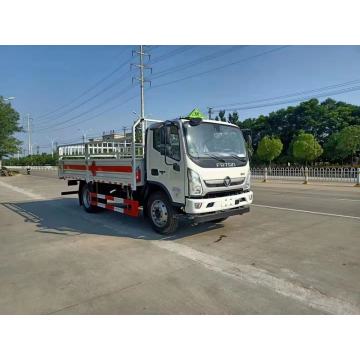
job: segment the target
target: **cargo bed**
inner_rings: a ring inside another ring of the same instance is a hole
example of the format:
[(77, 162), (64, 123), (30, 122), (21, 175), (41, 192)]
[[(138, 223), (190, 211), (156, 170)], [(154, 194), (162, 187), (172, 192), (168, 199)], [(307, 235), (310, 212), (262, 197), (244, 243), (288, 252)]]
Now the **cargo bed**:
[[(120, 141), (96, 141), (83, 144), (62, 145), (58, 147), (59, 159), (59, 178), (68, 179), (83, 180), (87, 182), (94, 182), (114, 184), (133, 187), (144, 185), (144, 163), (143, 148), (142, 144), (136, 144), (134, 149), (130, 143), (127, 144)], [(135, 151), (135, 156), (131, 155)]]

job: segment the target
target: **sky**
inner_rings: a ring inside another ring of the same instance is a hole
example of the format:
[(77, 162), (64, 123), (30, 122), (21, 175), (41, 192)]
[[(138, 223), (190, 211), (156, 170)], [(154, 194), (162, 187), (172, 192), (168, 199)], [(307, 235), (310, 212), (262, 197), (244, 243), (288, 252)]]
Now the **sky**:
[[(150, 60), (146, 57), (146, 62), (152, 70), (146, 69), (146, 78), (152, 81), (145, 84), (145, 113), (148, 118), (171, 119), (188, 114), (193, 108), (198, 107), (205, 113), (208, 107), (230, 109), (237, 108), (241, 120), (269, 113), (274, 110), (296, 104), (310, 97), (317, 97), (322, 101), (328, 96), (338, 100), (360, 105), (360, 46), (161, 46), (151, 45), (146, 50), (150, 55)], [(121, 131), (124, 125), (129, 127), (140, 112), (140, 90), (138, 82), (133, 77), (138, 77), (138, 68), (129, 65), (140, 61), (132, 52), (137, 46), (104, 46), (0, 46), (0, 96), (6, 97), (15, 96), (12, 105), (20, 113), (22, 125), (26, 125), (26, 118), (29, 113), (32, 120), (32, 140), (35, 152), (38, 145), (42, 151), (50, 151), (51, 139), (60, 144), (80, 142), (84, 133), (88, 136), (98, 135), (111, 130)], [(17, 136), (24, 141), (24, 148), (27, 148), (27, 133), (22, 133)], [(308, 91), (329, 87), (314, 93)]]

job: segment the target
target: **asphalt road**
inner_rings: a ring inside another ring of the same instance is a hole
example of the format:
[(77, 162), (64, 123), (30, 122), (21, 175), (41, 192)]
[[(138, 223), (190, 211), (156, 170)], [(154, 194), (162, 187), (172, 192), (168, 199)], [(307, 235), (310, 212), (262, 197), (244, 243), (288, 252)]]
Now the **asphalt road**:
[(21, 175), (0, 179), (0, 314), (360, 314), (360, 188), (349, 186), (321, 186), (294, 184), (253, 183), (255, 198), (250, 214), (230, 218), (222, 224), (193, 226), (183, 225), (174, 236), (162, 237), (152, 231), (144, 219), (134, 219), (110, 212), (87, 214), (79, 207), (75, 196), (60, 198), (60, 192), (68, 189), (65, 181), (56, 179), (54, 172), (34, 172), (31, 176)]

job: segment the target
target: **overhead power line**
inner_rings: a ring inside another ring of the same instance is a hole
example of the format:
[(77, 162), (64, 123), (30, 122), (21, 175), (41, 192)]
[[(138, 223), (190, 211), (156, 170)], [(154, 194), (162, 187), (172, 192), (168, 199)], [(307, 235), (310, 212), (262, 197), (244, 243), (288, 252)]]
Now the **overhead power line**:
[(145, 47), (147, 47), (149, 51), (151, 51), (155, 50), (161, 46), (159, 45), (148, 45)]
[[(101, 104), (91, 108), (88, 110), (71, 118), (56, 124), (52, 124), (48, 123), (59, 119), (65, 115), (70, 113), (75, 110), (101, 95), (115, 86), (118, 85), (121, 80), (124, 80), (128, 74), (125, 73), (124, 75), (111, 83), (110, 84), (93, 95), (80, 103), (70, 108), (59, 114), (54, 118), (50, 119), (40, 122), (41, 126), (39, 130), (41, 132), (51, 128), (59, 126), (74, 120), (85, 115), (115, 99), (120, 95), (126, 93), (126, 91), (122, 91), (104, 101)], [(118, 68), (124, 66), (125, 62), (118, 67)], [(143, 64), (145, 68), (148, 65)]]
[[(71, 118), (54, 125), (39, 129), (39, 133), (51, 129), (55, 129), (57, 131), (68, 127), (59, 128), (57, 127), (73, 121), (103, 106), (119, 97), (119, 96), (124, 94), (131, 90), (132, 86), (130, 86), (124, 89), (119, 93), (112, 96), (101, 103), (87, 110), (86, 111)], [(108, 109), (107, 109), (100, 113), (94, 116), (80, 122), (82, 123), (97, 117), (107, 112), (124, 104), (137, 96), (137, 95), (126, 100), (122, 103)], [(132, 64), (140, 68), (140, 78), (136, 79), (143, 83), (147, 80), (141, 75), (144, 69), (150, 67), (144, 64), (143, 60), (141, 59), (140, 64)], [(145, 55), (147, 55), (142, 48), (140, 51), (136, 52), (141, 58)], [(72, 123), (69, 127), (73, 126), (78, 123)], [(143, 104), (140, 108), (143, 109)], [(140, 113), (143, 113), (142, 109)]]
[(70, 113), (84, 105), (88, 103), (94, 99), (100, 96), (111, 89), (118, 85), (130, 75), (128, 73), (124, 73), (121, 77), (117, 79), (104, 88), (103, 88), (90, 97), (86, 99), (80, 103), (70, 108), (59, 114), (54, 118), (51, 118), (44, 121), (38, 123), (38, 125), (44, 126), (45, 124), (54, 122), (55, 121)]
[(124, 105), (133, 99), (134, 99), (140, 96), (137, 94), (127, 99), (121, 103), (106, 109), (99, 113), (80, 121), (74, 123), (70, 125), (60, 128), (56, 129), (56, 131), (62, 131), (62, 130), (70, 128), (76, 125), (85, 123), (89, 121), (99, 117), (104, 114), (109, 112)]
[(169, 58), (180, 54), (186, 51), (190, 50), (195, 46), (191, 46), (185, 45), (187, 46), (181, 46), (170, 51), (164, 54), (154, 58), (154, 60), (149, 62), (152, 65), (168, 59)]
[[(92, 116), (87, 118), (60, 128), (57, 127), (73, 121), (103, 106), (112, 101), (119, 96), (130, 90), (128, 89), (123, 89), (123, 91), (107, 99), (99, 105), (91, 108), (84, 112), (64, 121), (54, 125), (40, 129), (41, 132), (45, 131), (49, 129), (54, 129), (58, 131), (75, 126), (77, 124), (84, 123), (96, 118), (104, 114), (117, 108), (122, 106), (131, 100), (136, 98), (140, 95), (135, 95), (125, 100), (121, 103), (106, 109)], [(182, 81), (216, 71), (225, 68), (236, 65), (242, 62), (246, 61), (266, 55), (283, 49), (289, 46), (282, 46), (277, 48), (265, 51), (258, 54), (254, 55), (244, 58), (204, 71), (198, 73), (192, 74), (188, 76), (155, 86), (153, 88), (164, 86)], [(178, 52), (188, 50), (189, 47), (181, 48), (172, 50), (172, 54), (176, 54), (175, 50)], [(150, 63), (153, 64), (154, 62)]]
[(212, 68), (208, 70), (196, 73), (182, 78), (173, 80), (168, 82), (162, 83), (158, 85), (152, 87), (152, 89), (157, 88), (190, 79), (191, 78), (200, 76), (220, 70), (228, 67), (236, 65), (242, 62), (243, 62), (263, 56), (268, 54), (282, 50), (285, 48), (289, 47), (289, 45), (285, 45), (287, 46), (281, 46), (277, 48), (265, 51), (258, 54), (247, 57), (227, 64), (220, 66)]
[(152, 79), (156, 79), (160, 77), (168, 75), (178, 71), (181, 71), (190, 67), (198, 65), (207, 61), (210, 61), (227, 54), (244, 48), (245, 46), (231, 46), (231, 47), (227, 49), (223, 49), (199, 58), (184, 64), (174, 66), (163, 70), (155, 74), (152, 78)]
[[(314, 95), (309, 95), (309, 96), (298, 98), (290, 99), (282, 101), (265, 103), (256, 105), (231, 108), (226, 108), (222, 109), (222, 110), (229, 111), (237, 111), (255, 109), (267, 107), (294, 103), (308, 100), (314, 97)], [(359, 91), (360, 89), (360, 84), (359, 86), (349, 87), (351, 88), (341, 89), (336, 91), (332, 91), (316, 94), (316, 97), (321, 98), (327, 97), (329, 96), (338, 95), (350, 92)], [(221, 110), (216, 110), (213, 112), (219, 113)]]
[(360, 79), (355, 80), (342, 83), (327, 86), (314, 89), (291, 93), (290, 94), (273, 97), (260, 99), (244, 102), (239, 102), (227, 104), (217, 105), (212, 105), (212, 108), (215, 109), (217, 108), (220, 109), (224, 107), (241, 105), (254, 104), (258, 104), (267, 101), (276, 100), (281, 99), (288, 98), (300, 95), (308, 95), (306, 94), (321, 92), (325, 90), (330, 90), (336, 88), (342, 87), (359, 83)]
[(57, 126), (62, 125), (66, 123), (68, 123), (81, 117), (88, 114), (93, 111), (107, 104), (108, 103), (113, 101), (119, 97), (119, 96), (124, 94), (132, 89), (131, 85), (127, 86), (123, 90), (108, 98), (104, 101), (102, 103), (98, 104), (83, 112), (66, 120), (56, 124), (53, 124), (44, 128), (40, 128), (37, 132), (42, 132), (49, 129), (56, 129)]
[(130, 63), (131, 57), (129, 57), (129, 58), (118, 66), (108, 74), (102, 78), (83, 92), (79, 95), (67, 103), (60, 106), (47, 113), (37, 116), (37, 119), (41, 119), (47, 117), (52, 114), (53, 114), (66, 107), (72, 104), (82, 97), (90, 92), (108, 79), (114, 74), (118, 71), (124, 66)]

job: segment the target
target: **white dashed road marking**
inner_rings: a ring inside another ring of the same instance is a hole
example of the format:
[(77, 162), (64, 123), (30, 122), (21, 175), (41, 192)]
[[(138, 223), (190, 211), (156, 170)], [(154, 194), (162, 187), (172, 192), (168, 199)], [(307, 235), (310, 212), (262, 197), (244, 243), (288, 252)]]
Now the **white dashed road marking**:
[(308, 288), (284, 279), (278, 278), (267, 271), (253, 266), (234, 263), (209, 254), (204, 253), (182, 244), (177, 243), (170, 241), (153, 241), (152, 243), (161, 248), (172, 252), (192, 260), (211, 270), (240, 281), (245, 281), (249, 283), (267, 288), (279, 294), (303, 303), (308, 306), (318, 310), (332, 314), (360, 314), (360, 308), (353, 305), (340, 299), (334, 298), (326, 295), (314, 288)]
[(312, 211), (297, 209), (281, 207), (271, 206), (259, 204), (253, 204), (250, 206), (268, 208), (273, 209), (291, 211), (319, 215), (337, 217), (346, 218), (360, 220), (360, 217), (354, 216), (345, 215), (329, 213), (320, 212)]
[(45, 200), (45, 198), (44, 197), (40, 195), (24, 189), (13, 185), (8, 184), (2, 181), (0, 181), (0, 185), (9, 189), (27, 196), (31, 198), (32, 199), (41, 200)]

